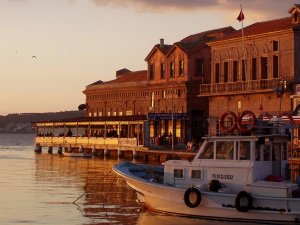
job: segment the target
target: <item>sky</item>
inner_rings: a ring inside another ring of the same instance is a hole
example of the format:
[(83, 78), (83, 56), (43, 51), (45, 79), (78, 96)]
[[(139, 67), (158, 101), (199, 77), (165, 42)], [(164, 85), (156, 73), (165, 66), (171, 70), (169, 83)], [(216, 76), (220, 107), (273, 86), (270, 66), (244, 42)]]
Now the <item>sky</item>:
[(300, 0), (175, 0), (0, 0), (0, 115), (6, 115), (12, 113), (24, 113), (57, 112), (73, 110), (77, 110), (78, 105), (85, 103), (85, 96), (82, 92), (87, 85), (99, 80), (106, 81), (115, 79), (116, 71), (125, 68), (134, 71), (147, 69), (145, 58), (162, 37), (166, 44), (172, 44), (190, 35), (204, 31), (229, 26), (241, 30), (241, 23), (236, 19), (242, 7), (245, 16), (244, 27), (260, 21), (276, 19), (289, 16), (288, 11), (293, 4), (300, 4)]

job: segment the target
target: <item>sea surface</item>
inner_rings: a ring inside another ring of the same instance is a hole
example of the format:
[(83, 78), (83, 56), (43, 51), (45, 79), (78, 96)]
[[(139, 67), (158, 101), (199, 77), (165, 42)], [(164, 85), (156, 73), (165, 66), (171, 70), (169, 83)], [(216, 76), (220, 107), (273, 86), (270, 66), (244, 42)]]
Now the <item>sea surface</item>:
[(151, 212), (144, 209), (137, 203), (136, 193), (120, 178), (116, 176), (112, 170), (112, 166), (120, 161), (116, 159), (105, 159), (97, 157), (93, 158), (71, 158), (58, 155), (54, 149), (53, 154), (48, 154), (45, 147), (42, 154), (34, 154), (34, 134), (0, 134), (0, 225), (92, 225), (113, 224), (132, 225), (136, 224), (141, 225), (194, 225), (198, 224), (203, 225), (230, 225), (232, 224), (241, 225), (246, 223), (231, 222), (227, 222), (215, 220), (204, 220), (162, 215)]

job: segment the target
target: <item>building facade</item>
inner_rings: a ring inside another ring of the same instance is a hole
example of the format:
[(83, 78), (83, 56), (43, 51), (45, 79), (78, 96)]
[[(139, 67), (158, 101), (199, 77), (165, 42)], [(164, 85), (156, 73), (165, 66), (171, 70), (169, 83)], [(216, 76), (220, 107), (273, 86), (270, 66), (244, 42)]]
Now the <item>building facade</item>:
[(200, 88), (200, 97), (209, 97), (210, 133), (216, 133), (220, 131), (219, 126), (219, 119), (222, 113), (226, 111), (231, 111), (237, 114), (249, 109), (258, 116), (263, 113), (280, 117), (287, 113), (291, 113), (299, 103), (299, 97), (294, 94), (295, 87), (300, 80), (300, 28), (299, 5), (294, 5), (289, 9), (290, 16), (285, 18), (256, 23), (235, 32), (208, 44), (211, 48), (211, 84), (202, 84)]
[(117, 71), (116, 79), (106, 82), (99, 81), (87, 86), (83, 93), (86, 94), (87, 116), (92, 117), (111, 116), (148, 115), (149, 137), (152, 144), (161, 144), (166, 141), (170, 142), (170, 137), (174, 137), (175, 142), (182, 144), (189, 140), (194, 139), (200, 140), (203, 135), (207, 133), (208, 102), (208, 98), (198, 98), (200, 84), (207, 84), (211, 82), (210, 62), (211, 54), (210, 48), (207, 43), (235, 31), (232, 27), (226, 27), (189, 36), (180, 41), (167, 46), (162, 38), (159, 44), (155, 45), (145, 59), (147, 63), (148, 67), (147, 71), (140, 71), (132, 72), (126, 69)]

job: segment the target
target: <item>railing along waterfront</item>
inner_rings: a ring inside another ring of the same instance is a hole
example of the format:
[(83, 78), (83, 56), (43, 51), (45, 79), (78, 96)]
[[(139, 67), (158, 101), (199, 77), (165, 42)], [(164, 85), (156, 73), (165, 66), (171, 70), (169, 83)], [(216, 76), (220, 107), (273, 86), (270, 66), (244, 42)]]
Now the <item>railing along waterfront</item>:
[(122, 146), (123, 147), (131, 147), (138, 146), (138, 142), (137, 138), (109, 138), (89, 137), (36, 137), (35, 139), (35, 143), (44, 146), (70, 146), (68, 145), (75, 146), (97, 146), (101, 147), (105, 146), (116, 147)]
[[(204, 96), (219, 95), (221, 94), (224, 95), (243, 93), (265, 92), (268, 92), (272, 90), (278, 86), (280, 79), (281, 78), (275, 78), (273, 79), (268, 79), (254, 80), (246, 81), (230, 82), (222, 83), (206, 84), (202, 84), (200, 87), (200, 95)], [(292, 80), (292, 79), (288, 77), (284, 79), (288, 82)]]

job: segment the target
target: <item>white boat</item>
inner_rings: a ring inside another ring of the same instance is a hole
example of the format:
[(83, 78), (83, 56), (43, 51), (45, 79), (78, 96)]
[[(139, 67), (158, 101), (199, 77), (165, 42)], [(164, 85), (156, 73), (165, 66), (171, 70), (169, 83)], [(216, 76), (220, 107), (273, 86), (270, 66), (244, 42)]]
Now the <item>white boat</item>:
[(276, 119), (275, 121), (263, 122), (264, 127), (252, 129), (250, 135), (237, 135), (209, 136), (205, 138), (195, 157), (192, 161), (178, 160), (170, 160), (163, 163), (163, 167), (138, 164), (127, 162), (115, 165), (113, 169), (117, 174), (124, 178), (129, 186), (136, 190), (139, 201), (149, 208), (156, 211), (176, 215), (194, 217), (210, 218), (226, 220), (236, 220), (246, 222), (252, 221), (259, 222), (280, 222), (284, 224), (300, 222), (300, 207), (299, 188), (297, 184), (288, 181), (288, 143), (290, 138), (287, 131), (290, 127)]

